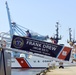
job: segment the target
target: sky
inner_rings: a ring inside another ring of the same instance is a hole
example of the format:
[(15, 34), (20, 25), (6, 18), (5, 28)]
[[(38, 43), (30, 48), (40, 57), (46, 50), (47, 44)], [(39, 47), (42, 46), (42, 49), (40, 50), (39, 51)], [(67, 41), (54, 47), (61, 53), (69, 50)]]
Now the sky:
[(69, 28), (73, 29), (72, 30), (73, 35), (74, 37), (74, 32), (76, 28), (75, 25), (76, 27), (76, 0), (0, 0), (0, 32), (8, 32), (10, 30), (8, 18), (6, 7), (5, 2), (7, 1), (9, 8), (11, 19), (14, 23), (15, 22), (20, 25), (33, 31), (45, 36), (45, 35), (49, 35), (49, 37), (54, 36), (56, 27), (55, 28), (56, 22), (59, 22), (59, 33), (62, 37), (62, 40), (59, 42), (65, 44), (65, 45), (69, 45), (67, 43), (67, 39), (69, 39)]

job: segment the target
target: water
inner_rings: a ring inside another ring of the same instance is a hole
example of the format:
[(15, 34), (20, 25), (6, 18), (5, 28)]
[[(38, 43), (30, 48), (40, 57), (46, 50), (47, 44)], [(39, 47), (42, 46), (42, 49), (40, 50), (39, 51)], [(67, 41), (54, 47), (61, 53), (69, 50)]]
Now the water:
[(35, 75), (41, 72), (42, 69), (12, 69), (11, 74), (12, 75)]

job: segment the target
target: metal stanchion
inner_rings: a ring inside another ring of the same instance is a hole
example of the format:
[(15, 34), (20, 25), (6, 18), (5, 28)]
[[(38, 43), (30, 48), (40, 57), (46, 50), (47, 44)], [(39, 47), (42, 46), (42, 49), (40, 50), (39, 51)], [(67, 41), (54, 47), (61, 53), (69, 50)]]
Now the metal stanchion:
[(4, 54), (4, 50), (2, 49), (3, 61), (4, 66), (3, 64), (4, 68), (4, 74), (6, 75), (6, 71), (5, 60)]
[(11, 75), (11, 61), (10, 58), (11, 60), (11, 55), (6, 52), (5, 52), (3, 48), (0, 48), (0, 75)]

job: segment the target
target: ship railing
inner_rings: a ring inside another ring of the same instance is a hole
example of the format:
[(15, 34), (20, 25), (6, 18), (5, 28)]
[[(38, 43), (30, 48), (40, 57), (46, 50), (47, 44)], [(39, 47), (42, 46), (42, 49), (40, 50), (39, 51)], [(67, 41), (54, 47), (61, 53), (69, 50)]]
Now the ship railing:
[(8, 47), (12, 44), (11, 43), (12, 38), (11, 40), (10, 35), (8, 32), (4, 33), (6, 32), (1, 32), (0, 35), (0, 46), (4, 45), (2, 46), (6, 45), (4, 46)]

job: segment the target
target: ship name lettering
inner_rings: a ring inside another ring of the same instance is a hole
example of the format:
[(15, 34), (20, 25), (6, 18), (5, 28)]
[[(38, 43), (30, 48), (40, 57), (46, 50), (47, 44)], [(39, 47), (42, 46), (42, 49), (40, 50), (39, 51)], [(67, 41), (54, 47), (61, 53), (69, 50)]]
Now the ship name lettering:
[(35, 41), (27, 40), (26, 44), (34, 46), (41, 47), (41, 43)]
[(51, 45), (44, 45), (43, 43), (43, 48), (51, 49)]

